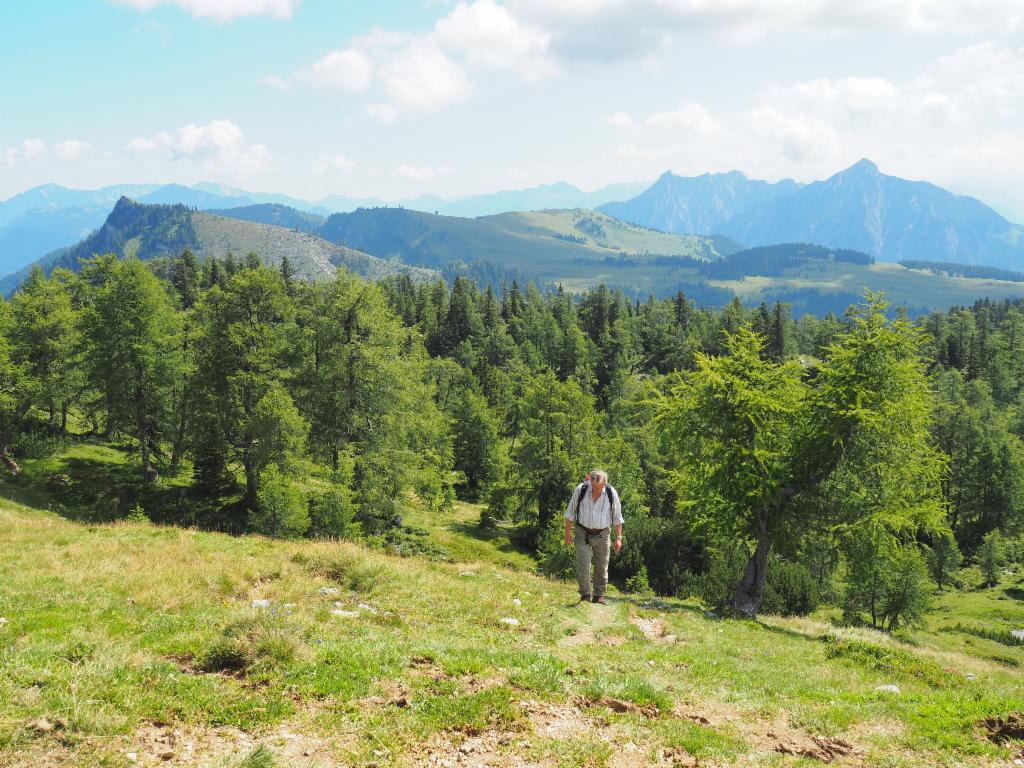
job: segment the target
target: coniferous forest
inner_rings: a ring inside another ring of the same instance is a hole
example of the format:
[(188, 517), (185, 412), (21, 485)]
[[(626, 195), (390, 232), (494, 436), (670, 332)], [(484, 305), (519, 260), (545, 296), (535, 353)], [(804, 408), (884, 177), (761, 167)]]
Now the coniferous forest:
[[(461, 499), (482, 503), (479, 527), (509, 526), (519, 547), (536, 553), (541, 571), (562, 576), (572, 568), (572, 554), (561, 545), (561, 515), (572, 489), (590, 467), (605, 467), (624, 504), (626, 547), (612, 562), (612, 578), (623, 590), (700, 598), (740, 614), (807, 614), (825, 602), (842, 608), (844, 620), (892, 630), (922, 617), (935, 587), (956, 587), (963, 562), (975, 563), (991, 584), (1008, 562), (1024, 560), (1024, 303), (980, 303), (913, 319), (870, 293), (843, 315), (792, 317), (787, 304), (702, 308), (685, 295), (640, 301), (602, 286), (581, 295), (512, 282), (483, 288), (460, 274), (434, 283), (414, 283), (407, 275), (370, 283), (342, 270), (329, 281), (299, 281), (286, 260), (276, 270), (254, 255), (199, 261), (187, 250), (171, 261), (94, 257), (80, 272), (35, 270), (0, 310), (1, 453), (11, 489), (27, 498), (43, 483), (64, 513), (102, 522), (134, 516), (162, 523), (284, 538), (350, 538), (404, 554), (422, 551), (442, 559), (402, 517), (409, 499), (437, 511)], [(25, 459), (45, 459), (74, 444), (127, 446), (133, 455), (131, 480), (20, 472)]]

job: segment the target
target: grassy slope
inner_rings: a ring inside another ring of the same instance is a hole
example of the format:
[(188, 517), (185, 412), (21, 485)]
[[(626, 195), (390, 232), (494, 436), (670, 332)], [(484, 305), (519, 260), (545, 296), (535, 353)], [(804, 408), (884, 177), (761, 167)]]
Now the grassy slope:
[[(975, 299), (987, 297), (995, 300), (1024, 297), (1024, 283), (949, 277), (922, 270), (912, 270), (890, 263), (860, 265), (838, 262), (811, 262), (798, 268), (788, 269), (782, 277), (747, 276), (742, 280), (706, 280), (709, 285), (732, 290), (747, 303), (756, 303), (781, 291), (813, 289), (828, 293), (840, 292), (861, 295), (865, 287), (884, 292), (893, 303), (914, 308), (947, 308), (951, 306), (972, 304)], [(705, 281), (693, 268), (650, 268), (641, 264), (633, 267), (603, 267), (592, 275), (578, 276), (564, 281), (565, 288), (577, 291), (584, 290), (603, 281), (610, 281), (620, 285), (636, 285), (656, 293), (666, 286), (688, 281), (697, 282)]]
[[(981, 718), (1024, 709), (1020, 680), (1024, 651), (941, 630), (951, 616), (939, 613), (911, 647), (867, 631), (835, 630), (821, 620), (768, 618), (759, 623), (717, 620), (692, 603), (672, 600), (651, 604), (618, 596), (606, 607), (572, 605), (575, 590), (523, 571), (530, 563), (498, 534), (480, 539), (470, 528), (478, 509), (460, 504), (450, 517), (432, 521), (424, 511), (405, 510), (407, 522), (424, 526), (460, 563), (391, 557), (346, 543), (281, 542), (127, 523), (87, 526), (7, 501), (0, 508), (0, 650), (0, 765), (126, 766), (133, 751), (141, 764), (158, 764), (160, 752), (174, 751), (173, 764), (234, 766), (262, 741), (283, 765), (425, 765), (464, 746), (463, 764), (515, 765), (513, 754), (539, 765), (644, 765), (664, 759), (666, 751), (685, 765), (692, 754), (708, 765), (795, 765), (816, 762), (776, 752), (779, 747), (815, 748), (810, 735), (844, 739), (859, 750), (837, 764), (899, 766), (1001, 764), (1011, 753), (980, 738), (975, 725)], [(971, 622), (1024, 620), (1019, 593), (1011, 590), (954, 593), (942, 599), (950, 611), (972, 613)], [(68, 459), (124, 466), (116, 450), (84, 445), (59, 459), (30, 465), (38, 473), (67, 467)], [(660, 714), (615, 711), (599, 703), (603, 697), (658, 708)], [(825, 634), (868, 642), (866, 646), (822, 643)], [(899, 697), (874, 692), (877, 684), (899, 684)], [(897, 649), (880, 660), (865, 655), (864, 649)], [(269, 599), (272, 610), (252, 608), (253, 599)], [(518, 619), (517, 628), (501, 624), (504, 616)], [(356, 611), (359, 616), (334, 616), (332, 610)]]
[(193, 213), (192, 220), (199, 244), (198, 255), (202, 258), (223, 257), (229, 250), (239, 257), (251, 252), (259, 254), (265, 263), (275, 266), (287, 255), (300, 276), (313, 279), (330, 277), (338, 266), (344, 266), (361, 275), (374, 279), (397, 273), (409, 273), (415, 280), (436, 279), (437, 274), (428, 270), (385, 261), (354, 250), (336, 245), (313, 235), (278, 226), (201, 213)]
[[(402, 258), (409, 261), (437, 263), (482, 259), (525, 271), (543, 281), (558, 281), (595, 272), (592, 261), (634, 254), (638, 251), (703, 258), (719, 258), (719, 247), (710, 237), (667, 234), (649, 230), (588, 210), (565, 210), (502, 214), (474, 219), (429, 214), (403, 209), (384, 208), (360, 210), (331, 217), (321, 232), (326, 238), (384, 258)], [(558, 234), (584, 238), (585, 242), (575, 242), (559, 239)]]
[(896, 264), (880, 263), (866, 266), (837, 262), (818, 262), (790, 271), (782, 278), (748, 277), (742, 281), (709, 281), (713, 285), (730, 288), (746, 300), (758, 300), (763, 293), (783, 289), (815, 288), (824, 291), (844, 291), (860, 294), (865, 287), (884, 292), (895, 303), (914, 307), (947, 308), (951, 306), (969, 304), (978, 298), (988, 297), (997, 300), (1024, 296), (1024, 283), (939, 276), (924, 270), (910, 270)]

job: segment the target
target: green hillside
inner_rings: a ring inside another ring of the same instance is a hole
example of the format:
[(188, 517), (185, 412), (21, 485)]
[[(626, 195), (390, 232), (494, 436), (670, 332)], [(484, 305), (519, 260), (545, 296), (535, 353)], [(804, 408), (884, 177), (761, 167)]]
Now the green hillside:
[(416, 280), (430, 279), (437, 276), (432, 270), (405, 265), (394, 261), (388, 261), (345, 247), (336, 245), (313, 235), (278, 226), (239, 220), (200, 212), (192, 213), (192, 225), (196, 233), (195, 251), (201, 258), (220, 257), (229, 252), (239, 255), (255, 252), (269, 265), (279, 265), (286, 255), (300, 276), (311, 279), (328, 277), (339, 267), (345, 267), (362, 276), (377, 279), (394, 274), (408, 274)]
[[(520, 271), (541, 280), (579, 293), (605, 283), (638, 295), (670, 296), (682, 290), (703, 304), (724, 304), (735, 294), (747, 302), (782, 300), (792, 302), (795, 311), (842, 311), (867, 288), (885, 292), (894, 303), (918, 309), (946, 308), (986, 297), (997, 300), (1024, 295), (1024, 285), (1010, 281), (959, 277), (885, 263), (872, 264), (865, 253), (860, 264), (855, 254), (798, 243), (741, 251), (740, 246), (722, 238), (668, 234), (624, 222), (600, 213), (581, 209), (502, 214), (474, 219), (439, 216), (395, 208), (375, 208), (331, 216), (319, 233), (327, 239), (383, 258), (433, 266), (482, 260)], [(737, 259), (745, 272), (724, 277)], [(779, 268), (781, 252), (786, 268)]]
[(452, 262), (482, 260), (525, 271), (542, 281), (559, 282), (595, 272), (596, 265), (616, 272), (627, 261), (636, 257), (657, 254), (708, 260), (720, 258), (739, 249), (737, 245), (723, 238), (663, 233), (630, 224), (590, 210), (580, 209), (501, 214), (473, 219), (434, 215), (398, 208), (372, 208), (331, 216), (319, 233), (326, 239), (385, 258), (398, 258), (408, 263), (439, 267)]
[[(430, 279), (437, 275), (431, 271), (382, 260), (354, 250), (336, 245), (295, 229), (198, 212), (183, 205), (143, 204), (121, 197), (101, 228), (76, 245), (53, 252), (36, 262), (48, 273), (59, 266), (77, 271), (82, 260), (98, 254), (114, 253), (145, 260), (178, 255), (187, 248), (204, 257), (222, 257), (229, 251), (240, 257), (254, 251), (268, 264), (278, 265), (285, 255), (290, 259), (298, 276), (313, 279), (329, 275), (338, 267), (343, 266), (363, 276), (375, 279), (393, 274), (410, 274), (415, 280)], [(0, 283), (0, 292), (9, 296), (28, 273), (31, 266), (5, 277)]]
[[(988, 661), (963, 634), (938, 645), (923, 631), (911, 646), (867, 630), (837, 629), (818, 619), (720, 620), (693, 602), (614, 597), (607, 606), (573, 606), (573, 587), (494, 564), (498, 546), (477, 543), (471, 563), (392, 557), (348, 543), (281, 542), (133, 523), (86, 525), (6, 502), (0, 512), (0, 715), (0, 763), (10, 768), (182, 765), (224, 766), (547, 766), (733, 765), (1007, 766), (1021, 743), (989, 741), (984, 720), (1007, 717), (1024, 707), (1015, 666), (1024, 662), (1024, 649), (1002, 647), (1003, 662)], [(1018, 600), (999, 609), (1024, 618)], [(900, 693), (878, 691), (882, 685), (897, 685)]]

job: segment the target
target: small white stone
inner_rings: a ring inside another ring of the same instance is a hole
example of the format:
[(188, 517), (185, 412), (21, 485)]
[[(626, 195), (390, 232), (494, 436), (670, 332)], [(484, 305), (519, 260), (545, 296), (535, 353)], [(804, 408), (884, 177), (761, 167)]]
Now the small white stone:
[(969, 672), (965, 674), (966, 679), (971, 680), (977, 679), (976, 678), (976, 674), (974, 673)]
[(343, 603), (339, 601), (335, 601), (333, 605), (337, 608), (341, 608), (345, 605)]
[(331, 611), (332, 615), (339, 617), (346, 618), (352, 618), (360, 616), (357, 611), (351, 611), (339, 609), (335, 609)]
[(372, 606), (368, 604), (363, 603), (359, 603), (357, 607), (360, 610), (365, 611), (372, 614), (377, 614), (377, 609)]
[(888, 693), (896, 695), (900, 695), (900, 689), (897, 685), (893, 684), (887, 684), (878, 686), (874, 690), (878, 693)]
[(265, 609), (270, 607), (271, 601), (268, 599), (256, 599), (252, 601), (252, 607), (256, 609)]
[(475, 576), (475, 572), (465, 571), (464, 571), (459, 573), (460, 578), (461, 577), (471, 577)]
[(322, 595), (331, 595), (336, 594), (340, 591), (337, 588), (324, 586), (326, 587), (320, 588), (319, 593)]
[(513, 617), (505, 617), (500, 620), (500, 623), (511, 627), (515, 627), (519, 625), (519, 620)]
[(7, 623), (9, 621), (4, 617), (0, 616), (0, 626), (1, 626)]
[(521, 599), (517, 598), (513, 599), (513, 604), (517, 607), (521, 607), (522, 603)]
[(128, 752), (126, 755), (126, 759), (130, 762), (137, 762), (138, 758), (138, 754), (134, 752)]

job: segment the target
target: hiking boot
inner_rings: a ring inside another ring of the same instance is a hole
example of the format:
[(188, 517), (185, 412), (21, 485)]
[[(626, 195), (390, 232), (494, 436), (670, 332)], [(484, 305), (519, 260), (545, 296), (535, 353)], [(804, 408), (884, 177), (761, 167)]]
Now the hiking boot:
[(591, 602), (591, 596), (589, 595), (581, 595), (580, 598), (578, 605), (579, 604)]
[(598, 604), (604, 605), (606, 602), (604, 595), (600, 595), (593, 598), (593, 603)]

